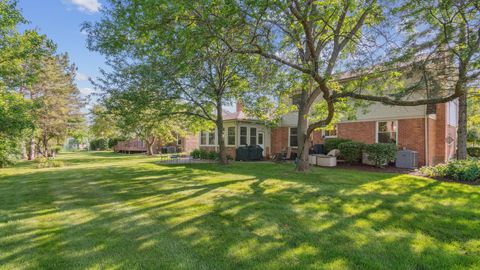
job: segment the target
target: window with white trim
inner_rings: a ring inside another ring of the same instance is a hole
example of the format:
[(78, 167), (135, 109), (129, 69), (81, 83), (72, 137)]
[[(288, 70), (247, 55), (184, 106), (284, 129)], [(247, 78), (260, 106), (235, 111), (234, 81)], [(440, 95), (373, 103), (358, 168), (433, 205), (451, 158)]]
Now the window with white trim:
[(263, 132), (259, 132), (258, 135), (258, 145), (263, 145), (264, 143), (264, 134)]
[(397, 143), (398, 129), (398, 121), (378, 121), (376, 127), (376, 139), (377, 143)]
[(208, 132), (208, 145), (215, 145), (215, 132)]
[(203, 131), (205, 132), (201, 132), (200, 139), (200, 145), (215, 145), (215, 134), (217, 134), (213, 131), (214, 132), (207, 132)]
[(230, 145), (235, 145), (235, 138), (236, 140), (235, 131), (235, 127), (228, 127), (227, 130), (227, 144)]
[(289, 147), (298, 147), (298, 137), (297, 128), (289, 128)]
[(250, 130), (250, 145), (256, 145), (257, 143), (257, 129), (253, 127), (251, 127)]
[(207, 132), (201, 132), (200, 139), (200, 145), (207, 145)]
[(323, 130), (323, 137), (326, 138), (336, 138), (337, 136), (337, 125), (336, 125), (332, 128), (334, 129), (328, 130)]
[(247, 143), (247, 127), (240, 127), (240, 145), (246, 145)]
[(458, 104), (456, 100), (454, 100), (447, 103), (448, 105), (448, 124), (452, 126), (457, 126), (458, 124)]

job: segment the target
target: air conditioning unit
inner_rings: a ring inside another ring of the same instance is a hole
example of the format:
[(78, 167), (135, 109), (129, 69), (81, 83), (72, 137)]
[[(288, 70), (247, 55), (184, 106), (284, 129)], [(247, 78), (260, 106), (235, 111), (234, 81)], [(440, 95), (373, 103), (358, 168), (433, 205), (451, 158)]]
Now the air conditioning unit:
[(396, 167), (400, 168), (413, 169), (418, 167), (418, 152), (410, 150), (399, 150), (396, 155), (396, 159), (395, 163)]

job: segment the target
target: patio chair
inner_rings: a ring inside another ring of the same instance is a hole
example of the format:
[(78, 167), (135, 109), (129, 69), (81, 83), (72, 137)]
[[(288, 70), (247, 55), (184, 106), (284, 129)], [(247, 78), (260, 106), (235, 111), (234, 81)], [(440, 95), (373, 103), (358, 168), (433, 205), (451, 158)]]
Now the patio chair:
[(277, 153), (272, 156), (272, 160), (275, 162), (279, 163), (282, 162), (287, 162), (285, 161), (290, 160), (291, 156), (292, 153), (291, 148), (287, 148), (286, 152), (283, 148), (282, 151), (279, 153)]

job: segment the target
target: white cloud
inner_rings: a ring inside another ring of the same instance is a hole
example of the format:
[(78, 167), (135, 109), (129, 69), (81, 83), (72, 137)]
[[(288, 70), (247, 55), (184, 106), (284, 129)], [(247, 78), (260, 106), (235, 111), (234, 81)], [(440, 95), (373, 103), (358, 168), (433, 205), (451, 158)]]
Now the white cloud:
[(88, 80), (88, 76), (86, 74), (79, 72), (77, 72), (76, 75), (76, 80), (79, 81), (86, 81)]
[(89, 87), (83, 87), (85, 88), (80, 88), (79, 90), (82, 95), (87, 96), (93, 93), (94, 91), (94, 89)]
[(69, 0), (72, 4), (76, 5), (79, 10), (81, 11), (93, 13), (100, 11), (101, 5), (98, 1), (99, 0)]

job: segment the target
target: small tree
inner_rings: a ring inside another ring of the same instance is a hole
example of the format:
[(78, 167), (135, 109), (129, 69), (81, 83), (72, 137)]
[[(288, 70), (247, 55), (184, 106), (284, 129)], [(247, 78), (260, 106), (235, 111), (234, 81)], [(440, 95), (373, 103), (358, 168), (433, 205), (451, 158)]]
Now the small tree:
[[(102, 92), (102, 96), (101, 100), (106, 109), (104, 112), (96, 112), (102, 117), (97, 117), (96, 120), (110, 119), (114, 120), (113, 125), (117, 127), (119, 132), (127, 137), (132, 135), (142, 139), (147, 144), (147, 155), (153, 155), (153, 145), (159, 140), (163, 143), (168, 143), (174, 140), (176, 134), (184, 135), (188, 132), (195, 132), (203, 123), (195, 118), (189, 117), (189, 113), (185, 104), (179, 103), (177, 99), (169, 99), (166, 95), (164, 88), (158, 88), (158, 84), (155, 81), (157, 76), (152, 76), (151, 70), (149, 65), (136, 64), (129, 64), (120, 60), (111, 63), (114, 68), (112, 72), (102, 72), (103, 77), (99, 78), (96, 85)], [(104, 129), (99, 130), (102, 135), (106, 135)]]

